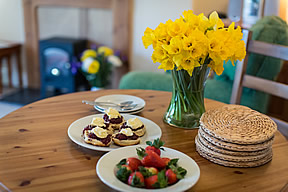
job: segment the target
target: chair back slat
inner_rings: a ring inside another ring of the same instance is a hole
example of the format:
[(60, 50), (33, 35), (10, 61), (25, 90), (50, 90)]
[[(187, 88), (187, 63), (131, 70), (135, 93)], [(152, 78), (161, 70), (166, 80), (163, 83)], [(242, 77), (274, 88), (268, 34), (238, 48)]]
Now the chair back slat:
[(243, 86), (246, 87), (267, 93), (268, 93), (275, 96), (281, 97), (285, 99), (288, 99), (288, 85), (281, 83), (276, 82), (269, 80), (264, 79), (249, 75), (245, 75), (243, 81)]
[(277, 58), (284, 60), (288, 60), (288, 47), (280, 45), (267, 43), (259, 41), (254, 40), (250, 40), (252, 41), (249, 41), (248, 50), (248, 52), (253, 53), (257, 53), (262, 55), (269, 56)]
[[(238, 89), (241, 87), (242, 87), (243, 78), (246, 71), (247, 64), (248, 60), (248, 56), (249, 54), (247, 51), (246, 56), (242, 61), (238, 61), (236, 67), (236, 72), (234, 78), (233, 86), (232, 90), (232, 94), (230, 98), (230, 102), (231, 104), (240, 103), (240, 101), (242, 93), (242, 89)], [(249, 31), (244, 29), (242, 32), (243, 32), (243, 42), (244, 40), (246, 47), (246, 51), (248, 48), (248, 43), (251, 39), (252, 37), (252, 33)]]

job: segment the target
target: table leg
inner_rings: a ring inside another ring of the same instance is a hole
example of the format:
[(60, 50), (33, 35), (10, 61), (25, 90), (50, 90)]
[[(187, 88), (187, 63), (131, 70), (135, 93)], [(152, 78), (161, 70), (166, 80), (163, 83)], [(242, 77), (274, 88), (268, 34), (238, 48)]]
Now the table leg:
[(16, 53), (17, 64), (18, 68), (18, 72), (19, 86), (21, 88), (23, 88), (23, 84), (22, 73), (22, 68), (21, 57), (21, 53), (20, 48), (19, 48)]
[(9, 84), (9, 88), (12, 88), (13, 87), (12, 82), (12, 66), (11, 59), (11, 55), (7, 55), (7, 62), (8, 72)]

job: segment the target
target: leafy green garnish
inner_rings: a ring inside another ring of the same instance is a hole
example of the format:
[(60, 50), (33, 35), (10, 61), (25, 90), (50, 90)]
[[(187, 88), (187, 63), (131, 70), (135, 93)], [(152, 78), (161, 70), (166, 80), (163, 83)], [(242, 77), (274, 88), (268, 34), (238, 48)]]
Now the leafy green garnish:
[(138, 168), (140, 172), (144, 177), (145, 178), (146, 178), (153, 175), (149, 170), (142, 166), (139, 166)]
[(121, 165), (125, 165), (127, 163), (126, 159), (123, 159), (116, 165), (119, 169), (121, 166)]
[(161, 147), (166, 143), (162, 141), (158, 138), (154, 140), (153, 143), (150, 141), (146, 141), (146, 144), (150, 146), (154, 146), (156, 148), (160, 149), (164, 151), (164, 148)]
[(128, 178), (132, 171), (127, 169), (126, 167), (120, 167), (116, 174), (116, 177), (120, 180), (125, 183), (127, 182)]
[(164, 188), (168, 186), (168, 179), (165, 175), (165, 170), (161, 170), (163, 171), (158, 172), (158, 181), (152, 185), (154, 188)]

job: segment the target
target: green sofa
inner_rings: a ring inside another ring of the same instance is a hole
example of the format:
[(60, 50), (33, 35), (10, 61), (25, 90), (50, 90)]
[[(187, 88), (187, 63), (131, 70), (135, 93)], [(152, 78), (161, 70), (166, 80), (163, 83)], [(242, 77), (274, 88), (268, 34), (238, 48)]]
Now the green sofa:
[[(130, 72), (123, 76), (120, 82), (119, 89), (144, 89), (168, 91), (172, 91), (172, 78), (170, 73), (152, 72), (145, 72), (133, 71), (135, 72)], [(257, 22), (250, 30), (253, 32), (252, 39), (277, 44), (288, 45), (288, 27), (287, 23), (277, 16), (267, 16)], [(212, 79), (208, 79), (206, 83), (205, 93), (205, 97), (226, 103), (230, 103), (230, 98), (232, 91), (233, 82), (236, 68), (229, 61), (224, 64), (224, 73), (220, 76), (216, 76)], [(247, 67), (247, 74), (264, 78), (271, 80), (275, 79), (281, 68), (281, 60), (256, 54), (250, 54)], [(241, 104), (252, 108), (263, 113), (266, 113), (270, 96), (264, 93), (246, 88), (244, 88), (241, 100)]]

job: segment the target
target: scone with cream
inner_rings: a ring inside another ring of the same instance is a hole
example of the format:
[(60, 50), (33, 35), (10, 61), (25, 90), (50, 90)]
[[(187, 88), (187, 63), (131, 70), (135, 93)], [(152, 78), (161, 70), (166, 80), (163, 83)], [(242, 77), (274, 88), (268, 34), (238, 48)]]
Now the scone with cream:
[(109, 134), (108, 130), (98, 127), (96, 127), (90, 130), (84, 130), (84, 135), (83, 133), (84, 140), (86, 143), (91, 144), (97, 146), (109, 146), (112, 142), (112, 134)]
[(120, 113), (116, 110), (112, 108), (108, 108), (108, 110), (105, 110), (105, 113), (103, 117), (104, 121), (109, 123), (110, 126), (115, 130), (115, 129), (119, 129), (122, 125), (124, 123), (124, 119), (122, 115), (120, 115)]
[(96, 117), (94, 118), (93, 118), (91, 123), (90, 125), (97, 127), (99, 127), (107, 130), (109, 133), (110, 134), (112, 135), (114, 130), (113, 129), (110, 124), (110, 123), (104, 121), (104, 119), (100, 117)]
[(121, 131), (117, 133), (112, 136), (113, 142), (118, 145), (121, 146), (126, 146), (138, 144), (140, 143), (140, 137), (135, 134), (130, 128), (124, 128), (120, 130)]
[(121, 129), (126, 128), (130, 128), (136, 135), (140, 137), (144, 135), (146, 131), (146, 127), (145, 126), (142, 122), (143, 121), (139, 120), (136, 116), (135, 118), (130, 118), (132, 119), (127, 120), (127, 122), (123, 123), (123, 126), (122, 124)]

